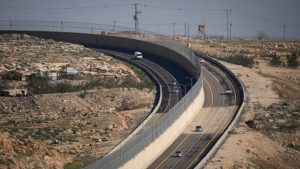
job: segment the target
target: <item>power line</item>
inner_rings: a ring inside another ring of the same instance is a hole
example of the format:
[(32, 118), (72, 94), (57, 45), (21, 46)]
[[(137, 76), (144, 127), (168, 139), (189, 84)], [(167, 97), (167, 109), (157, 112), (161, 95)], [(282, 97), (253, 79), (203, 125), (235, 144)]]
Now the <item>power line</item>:
[(165, 10), (169, 10), (184, 11), (223, 11), (223, 9), (216, 9), (210, 8), (212, 9), (206, 8), (208, 9), (202, 8), (182, 8), (168, 7), (158, 6), (148, 5), (144, 4), (143, 6), (142, 4), (142, 7), (149, 8), (161, 9)]
[(67, 7), (26, 7), (22, 6), (24, 7), (18, 6), (1, 6), (0, 9), (14, 9), (18, 10), (22, 9), (27, 10), (63, 10), (80, 9), (90, 9), (95, 8), (93, 9), (104, 8), (111, 8), (124, 7), (128, 7), (132, 5), (130, 4), (125, 4), (121, 5), (111, 5), (95, 6), (85, 6), (69, 7), (65, 6)]
[[(253, 18), (257, 20), (259, 20), (265, 22), (273, 23), (281, 25), (286, 24), (283, 21), (272, 19), (265, 17), (258, 16), (256, 15), (246, 13), (243, 11), (238, 10), (234, 10), (233, 12), (243, 16)], [(296, 24), (292, 23), (294, 24), (289, 24), (287, 25), (298, 27), (300, 27), (300, 25)]]

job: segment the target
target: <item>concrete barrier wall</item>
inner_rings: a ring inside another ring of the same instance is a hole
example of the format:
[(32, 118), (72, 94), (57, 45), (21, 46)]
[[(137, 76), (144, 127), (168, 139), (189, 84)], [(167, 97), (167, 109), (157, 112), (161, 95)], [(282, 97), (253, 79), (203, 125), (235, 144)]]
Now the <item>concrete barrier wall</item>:
[(124, 165), (125, 166), (119, 167), (122, 169), (140, 169), (148, 167), (156, 158), (168, 148), (183, 131), (187, 125), (191, 122), (194, 117), (201, 109), (203, 105), (204, 101), (204, 94), (203, 87), (199, 92), (197, 96), (194, 100), (189, 106), (173, 124), (159, 137), (154, 141), (147, 147)]
[[(194, 76), (197, 76), (197, 69), (195, 64), (195, 60), (190, 60), (179, 53), (169, 48), (152, 43), (138, 40), (125, 38), (121, 37), (107, 36), (87, 34), (75, 33), (49, 32), (41, 32), (33, 31), (35, 32), (25, 31), (0, 31), (0, 34), (7, 33), (24, 33), (44, 38), (54, 39), (55, 40), (81, 44), (92, 47), (99, 47), (111, 49), (116, 49), (127, 50), (132, 52), (135, 50), (139, 50), (145, 53), (151, 54), (168, 61), (179, 67)], [(193, 118), (201, 109), (204, 102), (204, 95), (203, 88), (201, 83), (201, 88), (198, 93), (193, 94), (192, 102), (188, 104), (188, 107), (180, 112), (180, 116), (157, 138), (141, 151), (137, 153), (134, 157), (124, 163), (120, 168), (125, 169), (136, 169), (145, 168), (163, 152), (181, 133), (187, 125), (191, 122)]]
[(52, 39), (57, 41), (61, 41), (73, 43), (82, 44), (91, 47), (99, 47), (108, 49), (121, 50), (126, 50), (133, 53), (134, 50), (139, 50), (146, 54), (150, 54), (166, 60), (174, 64), (174, 66), (178, 66), (182, 68), (186, 72), (194, 76), (196, 76), (197, 69), (193, 63), (184, 57), (179, 53), (173, 50), (157, 44), (144, 41), (122, 37), (102, 35), (89, 34), (68, 32), (50, 32), (28, 31), (0, 31), (0, 34), (11, 33), (21, 33), (35, 36), (43, 38)]

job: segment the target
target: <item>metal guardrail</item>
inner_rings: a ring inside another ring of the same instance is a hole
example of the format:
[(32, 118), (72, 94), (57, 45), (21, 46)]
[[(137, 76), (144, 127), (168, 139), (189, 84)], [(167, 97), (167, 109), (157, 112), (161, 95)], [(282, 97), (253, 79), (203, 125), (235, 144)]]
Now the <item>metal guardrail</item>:
[[(198, 80), (186, 95), (173, 107), (159, 120), (149, 128), (138, 134), (117, 150), (106, 156), (98, 160), (94, 163), (86, 167), (86, 169), (114, 169), (122, 166), (140, 152), (163, 133), (167, 128), (171, 126), (176, 119), (182, 114), (199, 93), (202, 87), (202, 75), (198, 57), (193, 54), (195, 53), (184, 46), (165, 36), (156, 33), (140, 30), (139, 34), (126, 36), (128, 38), (132, 38), (150, 42), (156, 44), (163, 46), (180, 54), (194, 64), (197, 69)], [(11, 31), (23, 31), (56, 32), (67, 32), (91, 34), (103, 34), (104, 32), (109, 33), (110, 36), (125, 36), (121, 32), (129, 33), (129, 34), (135, 31), (131, 28), (110, 25), (69, 22), (41, 21), (14, 21), (10, 20), (6, 21), (1, 20), (0, 23), (0, 30)]]

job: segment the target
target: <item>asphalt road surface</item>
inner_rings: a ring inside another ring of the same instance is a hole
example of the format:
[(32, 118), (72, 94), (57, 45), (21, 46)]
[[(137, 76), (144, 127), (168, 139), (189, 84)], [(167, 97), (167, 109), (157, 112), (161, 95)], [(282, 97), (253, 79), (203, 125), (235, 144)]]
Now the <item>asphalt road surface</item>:
[[(153, 75), (157, 78), (162, 87), (162, 100), (160, 108), (158, 110), (149, 121), (140, 131), (141, 132), (149, 127), (150, 127), (151, 124), (155, 123), (158, 119), (178, 102), (184, 94), (179, 86), (180, 82), (174, 77), (172, 73), (171, 73), (163, 67), (157, 63), (145, 58), (150, 58), (153, 56), (149, 56), (143, 55), (144, 59), (135, 59), (135, 56), (132, 55), (125, 52), (107, 50), (103, 49), (94, 49), (96, 50), (103, 53), (114, 56), (114, 57), (136, 63), (143, 67), (149, 71), (151, 71)], [(175, 92), (174, 87), (175, 86), (179, 89), (178, 92)], [(171, 84), (171, 81), (175, 81), (176, 85)], [(179, 72), (182, 70), (177, 70), (175, 71)]]
[[(240, 97), (231, 79), (219, 69), (210, 63), (206, 62), (202, 67), (205, 98), (204, 106), (189, 125), (185, 129), (183, 133), (164, 151), (162, 155), (157, 158), (148, 168), (151, 169), (175, 169), (194, 168), (197, 164), (206, 154), (220, 136), (220, 134), (224, 131), (231, 121), (238, 107)], [(203, 131), (198, 133), (195, 129), (197, 125), (202, 125)], [(176, 156), (176, 151), (182, 151), (182, 157)], [(225, 90), (229, 89), (232, 91), (232, 94), (225, 94)]]

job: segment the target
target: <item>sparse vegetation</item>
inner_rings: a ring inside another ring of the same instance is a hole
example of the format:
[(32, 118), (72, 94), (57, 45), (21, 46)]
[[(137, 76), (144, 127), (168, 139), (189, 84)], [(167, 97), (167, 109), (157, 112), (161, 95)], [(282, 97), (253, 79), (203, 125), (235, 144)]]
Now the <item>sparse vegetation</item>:
[(274, 66), (278, 66), (282, 65), (282, 62), (279, 56), (276, 55), (276, 53), (272, 53), (274, 54), (270, 54), (269, 57), (271, 57), (271, 59), (269, 63), (270, 65)]
[(250, 158), (251, 164), (252, 162), (251, 168), (253, 167), (255, 169), (276, 169), (276, 167), (271, 164), (267, 163), (267, 162), (260, 159), (252, 158), (251, 160)]
[(299, 61), (298, 60), (299, 54), (300, 52), (296, 51), (298, 52), (293, 52), (292, 54), (287, 56), (287, 63), (288, 67), (293, 68), (297, 68), (299, 65)]
[(8, 72), (2, 75), (2, 79), (7, 80), (16, 80), (17, 81), (22, 80), (22, 75), (23, 77), (22, 73), (20, 73), (14, 70), (10, 71), (8, 71)]
[[(4, 50), (5, 57), (0, 58), (1, 70), (0, 88), (5, 89), (19, 88), (28, 89), (29, 97), (0, 97), (0, 115), (1, 119), (0, 126), (0, 137), (6, 141), (0, 145), (1, 152), (0, 157), (4, 162), (0, 161), (0, 165), (6, 167), (9, 160), (20, 161), (21, 167), (29, 168), (36, 167), (36, 161), (40, 161), (39, 168), (63, 168), (65, 164), (78, 161), (76, 154), (84, 154), (82, 158), (90, 160), (86, 164), (101, 157), (128, 135), (147, 116), (151, 109), (155, 98), (155, 93), (150, 90), (138, 90), (146, 88), (153, 89), (154, 85), (150, 78), (140, 69), (106, 55), (91, 50), (78, 45), (41, 39), (35, 37), (15, 35), (0, 35), (0, 48)], [(133, 109), (123, 109), (127, 113), (123, 113), (117, 109), (124, 99), (131, 103)], [(2, 75), (17, 68), (17, 71), (23, 74), (27, 81), (20, 81), (17, 73), (8, 74), (8, 80), (4, 79)], [(79, 69), (80, 73), (75, 75), (61, 70), (67, 67)], [(59, 164), (48, 164), (49, 160), (63, 159)], [(2, 149), (3, 147), (12, 147), (17, 148), (11, 152), (9, 148)], [(73, 166), (80, 169), (80, 162)], [(114, 126), (107, 131), (106, 126)], [(17, 50), (5, 50), (12, 47)], [(50, 154), (46, 161), (45, 154)], [(8, 137), (13, 142), (7, 142)], [(31, 93), (38, 94), (32, 97)], [(31, 150), (35, 151), (32, 157)], [(39, 95), (44, 93), (48, 95)]]
[(262, 31), (258, 31), (257, 35), (257, 39), (260, 40), (265, 40), (269, 39), (269, 37), (266, 32)]
[(233, 55), (225, 57), (221, 57), (218, 59), (231, 63), (241, 65), (247, 67), (252, 68), (254, 64), (254, 57), (249, 57), (245, 55), (239, 54), (235, 55)]

